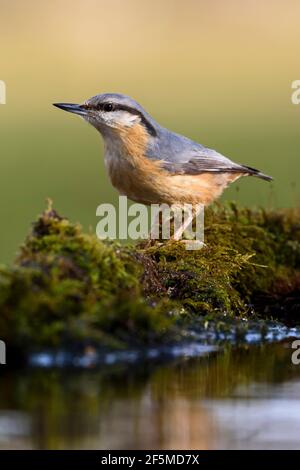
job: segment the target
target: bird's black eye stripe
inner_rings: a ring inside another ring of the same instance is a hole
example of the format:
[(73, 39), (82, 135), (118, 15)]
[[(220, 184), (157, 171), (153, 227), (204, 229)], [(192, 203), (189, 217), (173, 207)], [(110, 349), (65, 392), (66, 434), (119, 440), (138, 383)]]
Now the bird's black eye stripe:
[(132, 107), (126, 105), (109, 102), (104, 102), (106, 103), (99, 103), (96, 107), (96, 109), (106, 112), (117, 111), (126, 111), (132, 114), (139, 115), (143, 124), (147, 129), (149, 133), (153, 136), (156, 136), (157, 134), (155, 129), (152, 125), (146, 118), (143, 113), (136, 109)]

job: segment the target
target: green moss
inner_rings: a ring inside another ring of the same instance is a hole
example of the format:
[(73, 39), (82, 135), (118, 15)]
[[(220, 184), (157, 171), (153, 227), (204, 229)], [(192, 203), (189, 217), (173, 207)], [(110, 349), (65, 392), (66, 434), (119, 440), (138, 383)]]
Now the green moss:
[[(216, 206), (205, 213), (205, 246), (202, 250), (188, 251), (179, 243), (171, 243), (161, 246), (155, 246), (147, 250), (147, 254), (155, 261), (163, 287), (167, 289), (169, 297), (181, 303), (196, 315), (214, 312), (225, 313), (234, 316), (252, 316), (254, 312), (284, 319), (288, 317), (298, 324), (300, 320), (299, 296), (300, 290), (300, 225), (299, 221), (300, 211), (296, 209), (276, 211), (254, 210), (239, 208), (234, 203), (224, 207)], [(291, 303), (293, 304), (293, 316), (289, 315)]]
[(80, 227), (61, 217), (50, 207), (33, 226), (32, 232), (21, 249), (15, 265), (11, 268), (2, 268), (0, 272), (0, 306), (1, 310), (0, 323), (1, 337), (16, 346), (51, 346), (88, 341), (98, 344), (120, 347), (130, 341), (137, 344), (143, 344), (164, 339), (166, 332), (171, 330), (173, 319), (166, 309), (165, 301), (161, 300), (153, 306), (142, 295), (140, 279), (144, 269), (127, 248), (122, 248), (117, 244), (100, 242), (96, 237), (82, 233)]
[(258, 314), (265, 318), (275, 316), (281, 319), (292, 319), (294, 323), (299, 323), (300, 305), (300, 237), (299, 210), (270, 211), (242, 209), (233, 204), (225, 207), (214, 207), (205, 213), (205, 248), (195, 251), (187, 251), (182, 243), (169, 242), (146, 248), (143, 244), (136, 246), (122, 246), (117, 243), (99, 241), (95, 236), (82, 233), (80, 226), (72, 224), (66, 219), (59, 216), (50, 205), (33, 226), (13, 266), (0, 268), (0, 337), (16, 348), (54, 347), (83, 344), (92, 344), (112, 347), (124, 347), (129, 344), (142, 345), (174, 340), (182, 323), (199, 317), (220, 323), (220, 318), (252, 317)]

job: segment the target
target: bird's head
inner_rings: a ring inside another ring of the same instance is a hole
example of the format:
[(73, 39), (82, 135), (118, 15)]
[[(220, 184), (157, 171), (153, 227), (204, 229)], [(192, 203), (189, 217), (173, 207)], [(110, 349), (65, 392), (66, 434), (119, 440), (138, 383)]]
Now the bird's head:
[(149, 135), (156, 136), (157, 132), (157, 125), (153, 119), (148, 114), (136, 101), (126, 95), (111, 93), (107, 93), (97, 95), (87, 100), (82, 104), (56, 103), (53, 105), (66, 111), (80, 115), (97, 129), (104, 137), (113, 133), (123, 132), (130, 129), (138, 124), (143, 126)]

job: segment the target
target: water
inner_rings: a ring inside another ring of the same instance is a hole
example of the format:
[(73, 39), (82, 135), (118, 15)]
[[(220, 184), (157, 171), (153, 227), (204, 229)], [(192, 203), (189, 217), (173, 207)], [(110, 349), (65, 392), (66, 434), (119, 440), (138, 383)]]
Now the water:
[(75, 449), (257, 449), (300, 448), (300, 367), (291, 363), (291, 340), (287, 338), (276, 343), (232, 345), (226, 344), (218, 348), (204, 348), (191, 355), (187, 347), (184, 352), (160, 359), (153, 354), (144, 360), (130, 361), (114, 361), (95, 367), (74, 368), (33, 367), (12, 372), (2, 367), (0, 379), (0, 448)]

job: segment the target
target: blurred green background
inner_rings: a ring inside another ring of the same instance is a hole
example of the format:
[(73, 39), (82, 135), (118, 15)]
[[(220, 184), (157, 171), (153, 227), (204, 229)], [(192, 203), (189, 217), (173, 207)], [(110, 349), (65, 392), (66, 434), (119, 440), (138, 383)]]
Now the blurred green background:
[(95, 94), (110, 91), (129, 94), (142, 104), (161, 124), (216, 149), (236, 161), (256, 167), (276, 178), (272, 185), (254, 178), (243, 179), (225, 192), (223, 199), (234, 199), (243, 204), (283, 207), (299, 204), (298, 180), (300, 175), (299, 148), (300, 107), (291, 103), (291, 82), (299, 78), (300, 30), (299, 26), (300, 4), (297, 0), (260, 2), (253, 0), (187, 0), (183, 1), (93, 0), (0, 0), (0, 79), (7, 83), (7, 105), (0, 105), (1, 170), (0, 175), (1, 206), (0, 263), (12, 260), (32, 221), (45, 206), (45, 199), (50, 196), (60, 213), (94, 230), (97, 222), (95, 211), (100, 202), (117, 202), (117, 194), (110, 184), (104, 169), (101, 139), (97, 132), (76, 116), (69, 115), (50, 106), (54, 102), (80, 102)]

